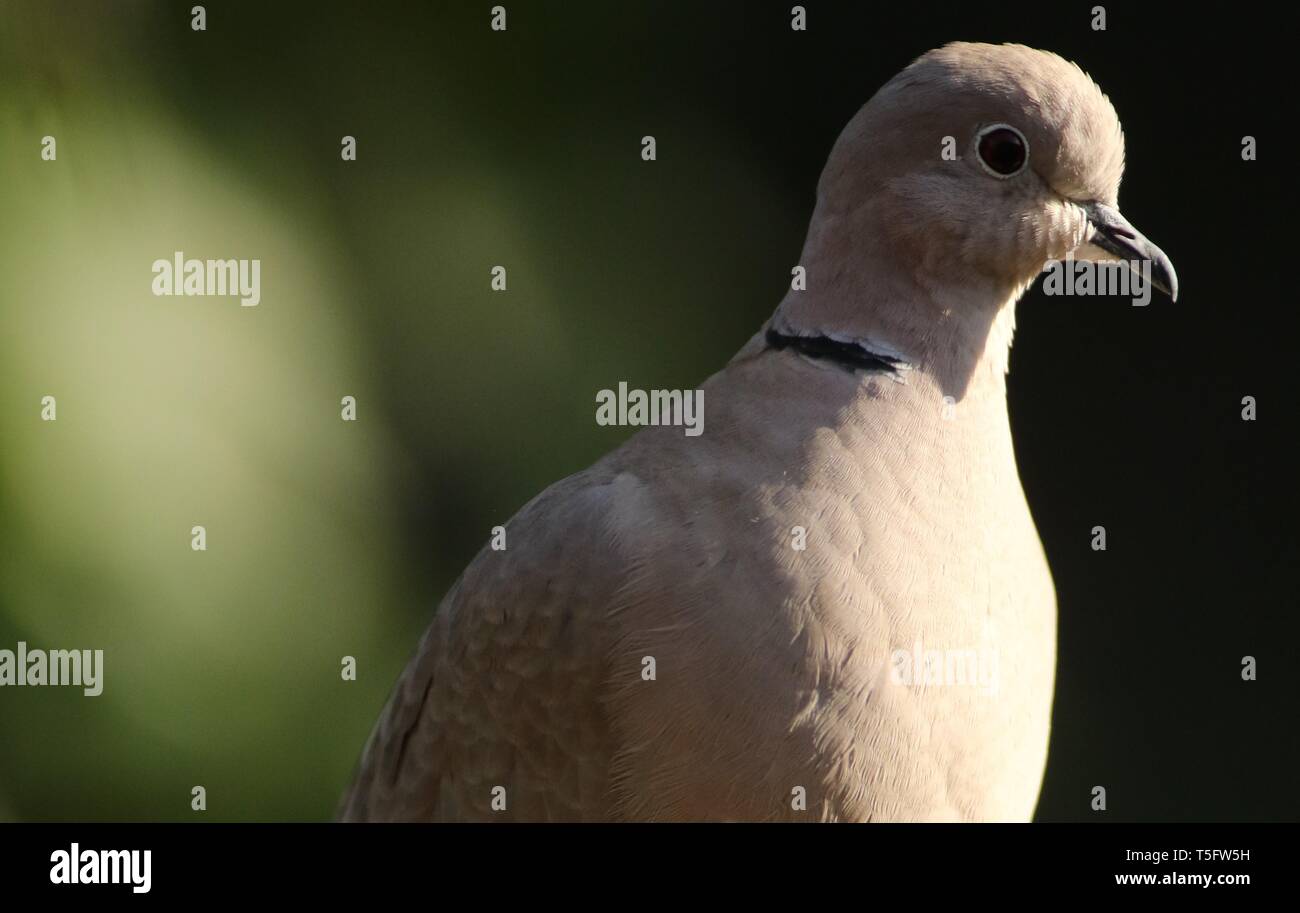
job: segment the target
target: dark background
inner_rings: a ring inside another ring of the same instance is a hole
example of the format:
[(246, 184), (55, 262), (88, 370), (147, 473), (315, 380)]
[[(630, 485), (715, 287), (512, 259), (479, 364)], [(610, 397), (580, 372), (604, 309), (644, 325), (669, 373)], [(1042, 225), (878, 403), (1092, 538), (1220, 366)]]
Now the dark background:
[[(190, 819), (190, 785), (208, 787), (210, 820), (328, 818), (381, 704), (442, 594), (489, 533), (535, 493), (614, 447), (628, 432), (594, 425), (594, 392), (607, 386), (692, 387), (721, 366), (775, 308), (798, 257), (820, 170), (839, 129), (879, 86), (923, 51), (952, 40), (1017, 41), (1079, 62), (1111, 97), (1127, 131), (1123, 212), (1173, 259), (1181, 281), (1180, 301), (1026, 296), (1019, 306), (1009, 397), (1021, 474), (1054, 573), (1061, 610), (1054, 734), (1038, 820), (1267, 821), (1300, 819), (1296, 604), (1294, 292), (1281, 286), (1290, 269), (1291, 65), (1274, 7), (1161, 8), (1107, 3), (1107, 31), (1091, 30), (1092, 4), (808, 4), (808, 32), (790, 31), (790, 3), (508, 3), (508, 32), (489, 31), (490, 3), (208, 3), (208, 31), (190, 31), (189, 3), (48, 3), (0, 2), (0, 196), (7, 212), (0, 245), (0, 646), (106, 648), (106, 694), (93, 700), (67, 689), (0, 690), (0, 819)], [(153, 298), (148, 264), (179, 249), (198, 257), (261, 257), (262, 306), (243, 310), (230, 300)], [(498, 262), (509, 269), (509, 292), (490, 293), (487, 272)], [(190, 552), (189, 526), (208, 522), (209, 552)], [(39, 422), (39, 398), (59, 395), (59, 422)], [(339, 422), (338, 399), (356, 394), (361, 421)], [(358, 657), (360, 681), (339, 682), (340, 656)], [(340, 136), (357, 136), (358, 162), (339, 161)], [(58, 162), (39, 161), (44, 134), (59, 139)], [(640, 161), (642, 135), (658, 138), (658, 162)], [(1088, 808), (1093, 785), (1109, 792), (1104, 816)], [(1242, 136), (1258, 138), (1259, 161), (1241, 161)], [(1259, 421), (1241, 421), (1242, 396), (1258, 398)], [(1244, 655), (1258, 658), (1259, 681), (1240, 680)], [(1090, 550), (1092, 526), (1107, 527), (1108, 551)]]

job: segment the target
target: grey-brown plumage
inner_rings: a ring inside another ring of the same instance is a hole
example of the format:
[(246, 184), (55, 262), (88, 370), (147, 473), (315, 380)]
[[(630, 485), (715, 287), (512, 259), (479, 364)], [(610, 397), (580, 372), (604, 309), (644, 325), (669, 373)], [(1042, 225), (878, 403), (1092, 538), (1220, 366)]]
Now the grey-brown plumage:
[[(890, 82), (848, 125), (828, 160), (803, 256), (809, 288), (788, 293), (770, 322), (703, 388), (707, 430), (697, 438), (671, 427), (646, 429), (591, 468), (549, 488), (508, 523), (508, 549), (481, 551), (446, 597), (375, 728), (341, 812), (349, 820), (1025, 820), (1033, 812), (1046, 757), (1055, 657), (1055, 602), (1052, 583), (1018, 478), (1006, 410), (1005, 374), (1016, 300), (1050, 257), (1111, 257), (1096, 214), (1112, 219), (1124, 154), (1119, 123), (1108, 101), (1077, 66), (1024, 47), (957, 44), (929, 53)], [(898, 655), (917, 648), (993, 658), (995, 686), (900, 678)], [(974, 144), (985, 126), (1012, 124), (1028, 142), (1029, 167), (1005, 179), (980, 166)], [(836, 358), (836, 345), (770, 344), (785, 338), (823, 339), (873, 355), (857, 362)], [(961, 158), (941, 157), (945, 136), (954, 136)]]

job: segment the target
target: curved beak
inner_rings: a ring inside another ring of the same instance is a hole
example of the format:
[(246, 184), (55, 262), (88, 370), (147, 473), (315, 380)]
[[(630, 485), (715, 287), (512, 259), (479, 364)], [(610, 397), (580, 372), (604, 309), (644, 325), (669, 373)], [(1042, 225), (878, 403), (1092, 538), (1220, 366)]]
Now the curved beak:
[(1116, 208), (1099, 202), (1084, 205), (1090, 224), (1090, 228), (1086, 243), (1103, 251), (1117, 259), (1128, 261), (1133, 272), (1140, 272), (1140, 262), (1145, 261), (1150, 262), (1150, 276), (1152, 285), (1169, 295), (1176, 302), (1178, 290), (1178, 281), (1173, 265), (1165, 253), (1132, 226)]

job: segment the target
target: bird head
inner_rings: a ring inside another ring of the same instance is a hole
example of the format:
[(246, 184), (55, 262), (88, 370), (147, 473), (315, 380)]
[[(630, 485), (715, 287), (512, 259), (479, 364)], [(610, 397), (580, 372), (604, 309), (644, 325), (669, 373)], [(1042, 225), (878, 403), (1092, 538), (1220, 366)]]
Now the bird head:
[(1070, 254), (1077, 260), (1150, 262), (1152, 284), (1176, 298), (1177, 279), (1168, 257), (1120, 215), (1117, 202), (1125, 155), (1121, 125), (1111, 102), (1083, 70), (1057, 55), (1018, 45), (953, 43), (923, 55), (886, 84), (855, 116), (834, 146), (818, 190), (822, 221), (848, 233), (871, 234), (879, 254), (912, 271), (922, 285), (969, 284), (975, 274), (1020, 294), (1050, 261)]

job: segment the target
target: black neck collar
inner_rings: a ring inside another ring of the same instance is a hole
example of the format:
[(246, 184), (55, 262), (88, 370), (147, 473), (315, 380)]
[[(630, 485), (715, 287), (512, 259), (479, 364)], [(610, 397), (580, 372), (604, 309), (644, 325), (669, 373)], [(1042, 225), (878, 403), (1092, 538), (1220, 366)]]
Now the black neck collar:
[(814, 359), (827, 361), (847, 371), (862, 370), (871, 373), (884, 373), (895, 374), (909, 366), (902, 359), (881, 353), (871, 351), (859, 343), (838, 341), (825, 336), (808, 336), (788, 335), (779, 332), (770, 326), (765, 334), (768, 346), (778, 351), (789, 348), (798, 353)]

